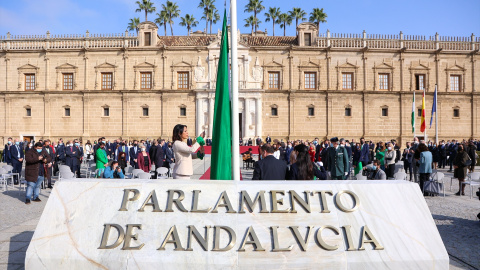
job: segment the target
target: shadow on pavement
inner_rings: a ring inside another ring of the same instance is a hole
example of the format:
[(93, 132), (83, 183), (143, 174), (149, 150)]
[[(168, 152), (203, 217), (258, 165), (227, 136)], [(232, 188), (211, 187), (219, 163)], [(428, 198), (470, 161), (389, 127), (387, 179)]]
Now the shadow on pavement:
[(10, 246), (8, 260), (7, 269), (11, 270), (16, 269), (23, 269), (25, 263), (26, 251), (34, 233), (33, 231), (25, 231), (10, 238)]

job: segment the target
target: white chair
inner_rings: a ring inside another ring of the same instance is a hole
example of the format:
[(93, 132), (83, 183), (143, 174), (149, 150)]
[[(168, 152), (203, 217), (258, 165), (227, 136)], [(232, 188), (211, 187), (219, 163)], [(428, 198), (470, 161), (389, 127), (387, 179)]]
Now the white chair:
[(468, 175), (468, 178), (469, 180), (462, 183), (462, 185), (469, 185), (470, 187), (470, 199), (472, 199), (473, 195), (473, 186), (480, 186), (480, 172), (473, 172)]
[(150, 173), (146, 173), (142, 171), (143, 172), (141, 172), (137, 174), (137, 178), (142, 179), (150, 179), (151, 177)]
[(170, 163), (169, 168), (168, 176), (170, 177), (173, 173), (174, 167), (175, 167), (175, 163)]
[(155, 165), (151, 165), (150, 173), (151, 172), (155, 172), (156, 168), (156, 166)]
[(13, 173), (13, 166), (9, 165), (5, 165), (1, 167), (6, 171), (7, 176), (8, 175), (13, 177), (9, 178), (11, 179), (11, 184), (13, 188), (14, 186), (14, 178), (13, 176), (17, 175), (17, 179), (21, 178), (19, 177), (19, 173)]
[(398, 173), (399, 172), (404, 172), (404, 165), (400, 163), (396, 163), (395, 165), (394, 174)]
[(8, 173), (4, 170), (4, 169), (0, 167), (0, 185), (3, 186), (5, 192), (7, 189), (7, 179), (13, 177), (6, 174)]
[(157, 179), (168, 179), (168, 172), (169, 170), (165, 167), (161, 167), (156, 170), (157, 174)]
[(394, 176), (394, 180), (406, 180), (407, 178), (407, 174), (404, 172), (398, 171), (400, 172), (395, 173)]
[(134, 168), (130, 166), (128, 167), (126, 167), (125, 170), (125, 177), (129, 176), (129, 178), (133, 178), (133, 173), (132, 173)]
[(26, 190), (27, 184), (27, 182), (25, 178), (25, 168), (22, 169), (21, 178), (19, 182), (19, 192), (21, 192), (22, 191), (22, 187), (23, 187), (23, 191), (27, 191)]
[(367, 180), (367, 176), (362, 175), (362, 173), (357, 173), (359, 174), (355, 175), (356, 180)]
[(62, 179), (73, 179), (75, 178), (75, 174), (71, 172), (65, 172), (63, 173), (62, 174)]
[(445, 198), (445, 188), (444, 177), (444, 173), (443, 173), (436, 171), (437, 172), (432, 173), (431, 177), (430, 177), (432, 181), (436, 181), (443, 184), (443, 195)]
[(137, 177), (139, 173), (143, 173), (144, 171), (140, 169), (134, 169), (132, 172), (132, 178), (136, 178)]

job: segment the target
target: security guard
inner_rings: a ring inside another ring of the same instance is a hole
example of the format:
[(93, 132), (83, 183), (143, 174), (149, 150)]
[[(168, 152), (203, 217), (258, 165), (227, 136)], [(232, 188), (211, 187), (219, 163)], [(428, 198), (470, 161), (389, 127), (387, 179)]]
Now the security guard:
[(330, 171), (332, 180), (344, 180), (349, 171), (349, 162), (347, 150), (343, 147), (340, 147), (338, 141), (340, 140), (336, 137), (330, 139), (331, 145), (328, 149), (327, 156), (327, 167)]

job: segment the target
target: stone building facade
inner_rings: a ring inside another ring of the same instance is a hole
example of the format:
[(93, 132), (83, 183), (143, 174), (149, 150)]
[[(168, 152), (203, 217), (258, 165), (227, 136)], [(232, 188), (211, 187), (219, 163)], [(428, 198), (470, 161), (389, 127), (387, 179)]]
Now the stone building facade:
[[(402, 141), (412, 138), (411, 116), (413, 93), (416, 92), (416, 135), (420, 135), (420, 118), (417, 111), (421, 106), (423, 87), (426, 92), (427, 121), (429, 121), (434, 89), (438, 84), (438, 121), (439, 139), (480, 137), (480, 77), (479, 54), (480, 38), (473, 36), (465, 38), (441, 37), (437, 34), (431, 37), (398, 35), (344, 34), (319, 34), (315, 24), (303, 23), (297, 27), (298, 35), (289, 37), (271, 37), (262, 32), (238, 35), (239, 93), (240, 136), (246, 139), (258, 136), (282, 139), (307, 139), (339, 136), (357, 140), (361, 137), (374, 140), (396, 139)], [(73, 35), (11, 36), (0, 37), (0, 144), (9, 137), (65, 139), (78, 138), (94, 140), (101, 136), (109, 138), (169, 138), (176, 123), (188, 124), (191, 136), (205, 130), (209, 138), (212, 133), (216, 75), (221, 35), (207, 35), (196, 32), (189, 36), (159, 37), (155, 23), (145, 22), (140, 24), (138, 35), (121, 34), (117, 35)], [(430, 139), (434, 137), (435, 122), (427, 133)]]

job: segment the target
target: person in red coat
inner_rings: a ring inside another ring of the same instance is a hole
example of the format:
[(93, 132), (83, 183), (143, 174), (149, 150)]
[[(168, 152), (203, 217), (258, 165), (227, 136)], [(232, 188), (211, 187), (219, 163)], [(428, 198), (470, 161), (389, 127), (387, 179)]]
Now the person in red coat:
[(309, 148), (309, 153), (308, 151), (310, 158), (310, 160), (313, 162), (315, 162), (315, 148), (312, 143), (311, 146)]
[(141, 169), (145, 172), (149, 173), (150, 171), (152, 162), (149, 154), (146, 150), (146, 149), (145, 145), (141, 144), (139, 146), (141, 150), (142, 151), (138, 153), (137, 162), (139, 169)]

